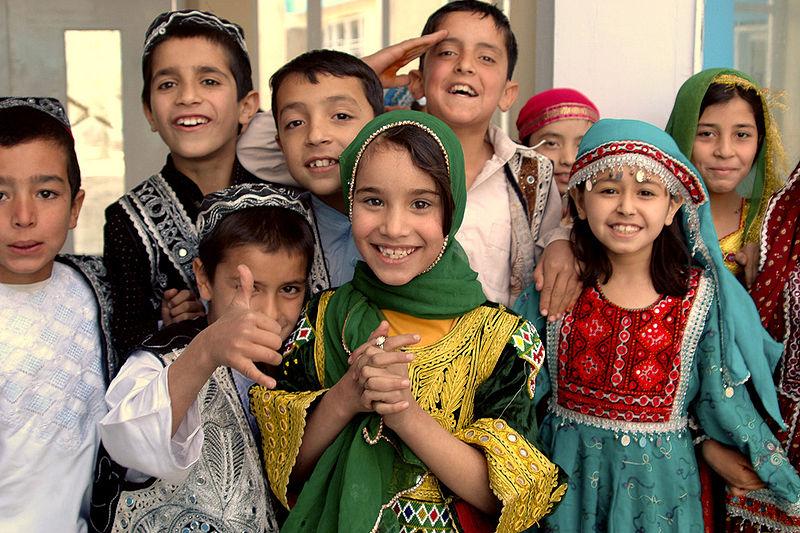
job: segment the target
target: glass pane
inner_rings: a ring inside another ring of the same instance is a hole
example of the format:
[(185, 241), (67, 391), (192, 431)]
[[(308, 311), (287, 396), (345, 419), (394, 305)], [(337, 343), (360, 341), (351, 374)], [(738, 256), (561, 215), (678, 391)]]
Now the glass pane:
[(269, 77), (279, 68), (289, 60), (306, 51), (307, 47), (307, 6), (305, 0), (258, 0), (258, 36), (261, 107), (269, 110), (271, 94), (269, 87)]
[(125, 164), (123, 148), (121, 86), (121, 55), (120, 30), (89, 31), (67, 30), (65, 34), (65, 45), (67, 84), (67, 109), (73, 132), (86, 197), (74, 235), (74, 251), (78, 253), (101, 254), (103, 249), (104, 208), (125, 192)]
[(773, 108), (780, 130), (787, 156), (790, 172), (800, 159), (800, 78), (797, 74), (794, 52), (800, 45), (800, 3), (793, 0), (738, 0), (735, 5), (735, 67), (750, 74), (763, 86), (768, 87), (774, 95), (782, 95), (782, 101), (787, 106)]
[[(378, 50), (381, 46), (381, 20), (382, 16), (380, 0), (322, 0), (322, 18), (323, 36), (331, 35), (332, 39), (323, 39), (323, 47), (343, 51), (361, 57)], [(329, 35), (328, 28), (333, 28)]]

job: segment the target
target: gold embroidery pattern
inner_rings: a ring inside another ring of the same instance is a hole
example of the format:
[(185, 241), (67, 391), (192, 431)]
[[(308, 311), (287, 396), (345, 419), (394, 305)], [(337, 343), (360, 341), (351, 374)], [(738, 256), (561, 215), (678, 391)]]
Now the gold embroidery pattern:
[(323, 329), (326, 310), (334, 291), (326, 291), (320, 295), (315, 330), (314, 360), (318, 379), (322, 387), (325, 387), (325, 353)]
[(409, 365), (409, 373), (413, 394), (419, 405), (435, 419), (447, 432), (454, 433), (472, 423), (474, 398), (478, 388), (491, 374), (510, 337), (519, 326), (519, 317), (505, 311), (503, 307), (499, 309), (481, 306), (461, 317), (452, 330), (441, 339), (431, 345), (411, 348), (416, 358)]
[(463, 441), (481, 448), (485, 453), (489, 470), (490, 488), (503, 504), (503, 508), (496, 531), (500, 533), (522, 531), (534, 524), (551, 511), (554, 504), (562, 500), (567, 488), (566, 482), (558, 486), (558, 467), (551, 462), (525, 439), (500, 419), (479, 419), (471, 426), (455, 435)]
[(264, 463), (271, 489), (281, 503), (288, 509), (287, 491), (290, 473), (294, 467), (301, 443), (306, 423), (307, 410), (316, 398), (325, 393), (326, 389), (317, 391), (294, 393), (270, 390), (260, 386), (254, 386), (250, 392), (250, 408), (258, 423), (262, 436), (262, 444)]

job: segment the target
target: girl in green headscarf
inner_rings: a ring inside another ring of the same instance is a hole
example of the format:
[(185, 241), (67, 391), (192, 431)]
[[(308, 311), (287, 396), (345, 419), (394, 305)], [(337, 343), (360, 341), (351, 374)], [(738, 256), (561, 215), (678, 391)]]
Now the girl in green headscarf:
[(463, 156), (458, 138), (444, 123), (429, 114), (395, 110), (370, 121), (340, 157), (342, 182), (357, 247), (366, 261), (357, 264), (353, 281), (334, 291), (325, 292), (309, 303), (278, 377), (278, 390), (253, 389), (251, 406), (262, 430), (265, 466), (275, 495), (291, 512), (281, 531), (399, 531), (403, 528), (424, 531), (524, 530), (550, 511), (566, 490), (558, 468), (539, 452), (532, 388), (545, 353), (537, 333), (530, 323), (499, 305), (487, 303), (475, 274), (455, 237), (463, 216), (466, 194)]
[(776, 124), (767, 101), (767, 91), (759, 87), (751, 77), (734, 69), (717, 68), (705, 70), (689, 78), (679, 90), (666, 130), (676, 141), (680, 149), (698, 169), (709, 191), (712, 215), (726, 265), (734, 274), (739, 275), (742, 271), (740, 263), (745, 260), (755, 264), (759, 230), (769, 198), (781, 185), (780, 173), (784, 164), (784, 154)]

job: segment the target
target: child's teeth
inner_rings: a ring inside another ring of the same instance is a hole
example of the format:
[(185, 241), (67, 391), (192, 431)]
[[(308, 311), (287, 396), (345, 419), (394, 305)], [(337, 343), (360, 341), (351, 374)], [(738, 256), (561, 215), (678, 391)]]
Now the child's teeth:
[(334, 165), (336, 162), (335, 160), (327, 159), (319, 159), (321, 160), (316, 160), (310, 163), (309, 167), (325, 167)]
[(179, 118), (177, 122), (180, 125), (188, 126), (192, 126), (200, 124), (204, 124), (208, 122), (208, 120), (204, 118), (194, 117), (188, 118)]
[(451, 88), (451, 92), (454, 93), (462, 92), (467, 94), (471, 96), (475, 96), (475, 94), (473, 90), (467, 85), (462, 85), (464, 84), (460, 85), (456, 85)]
[(619, 232), (620, 233), (633, 233), (639, 230), (637, 226), (622, 225), (614, 225), (613, 227), (615, 231)]
[(414, 248), (403, 249), (391, 248), (385, 248), (379, 246), (378, 248), (381, 254), (387, 257), (394, 259), (399, 259), (407, 256), (414, 251)]

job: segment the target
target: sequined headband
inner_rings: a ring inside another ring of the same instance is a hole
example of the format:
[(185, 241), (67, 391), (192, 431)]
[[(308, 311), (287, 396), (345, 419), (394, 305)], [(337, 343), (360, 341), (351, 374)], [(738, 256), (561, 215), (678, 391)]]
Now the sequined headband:
[(68, 117), (66, 112), (60, 101), (54, 98), (46, 97), (2, 97), (0, 100), (0, 109), (8, 109), (18, 107), (27, 107), (35, 109), (48, 115), (55, 119), (64, 126), (71, 135), (71, 129)]
[(596, 110), (587, 105), (577, 102), (564, 102), (546, 108), (523, 123), (518, 126), (520, 138), (524, 138), (553, 121), (565, 119), (584, 119), (594, 123), (599, 120), (599, 116)]
[(354, 187), (356, 174), (360, 160), (363, 154), (372, 141), (378, 136), (388, 130), (397, 127), (405, 125), (412, 125), (421, 129), (430, 135), (437, 143), (441, 149), (444, 156), (448, 174), (450, 173), (450, 164), (449, 157), (443, 143), (439, 137), (432, 129), (421, 123), (411, 120), (400, 120), (402, 121), (393, 122), (386, 124), (371, 134), (362, 144), (355, 158), (351, 175), (349, 179), (348, 196), (348, 217), (352, 222), (352, 216), (354, 196)]
[(144, 46), (143, 56), (147, 57), (158, 42), (169, 33), (171, 28), (184, 25), (198, 25), (210, 27), (228, 36), (238, 45), (245, 55), (249, 57), (243, 31), (240, 25), (228, 21), (210, 13), (198, 10), (189, 11), (175, 11), (163, 13), (156, 18), (147, 30)]
[[(605, 171), (619, 172), (624, 165), (633, 169), (638, 182), (645, 181), (651, 175), (660, 178), (672, 196), (679, 196), (696, 205), (702, 204), (707, 198), (699, 178), (691, 169), (676, 159), (668, 155), (653, 145), (639, 141), (614, 141), (602, 145), (584, 154), (574, 163), (569, 183), (571, 189), (584, 182), (593, 183), (598, 174)], [(591, 186), (587, 183), (587, 189), (591, 191)]]
[(197, 222), (198, 241), (202, 242), (216, 227), (222, 219), (236, 211), (248, 208), (259, 207), (275, 207), (287, 209), (296, 212), (311, 224), (310, 214), (297, 193), (287, 188), (269, 184), (245, 184), (227, 188), (209, 195), (203, 200)]

